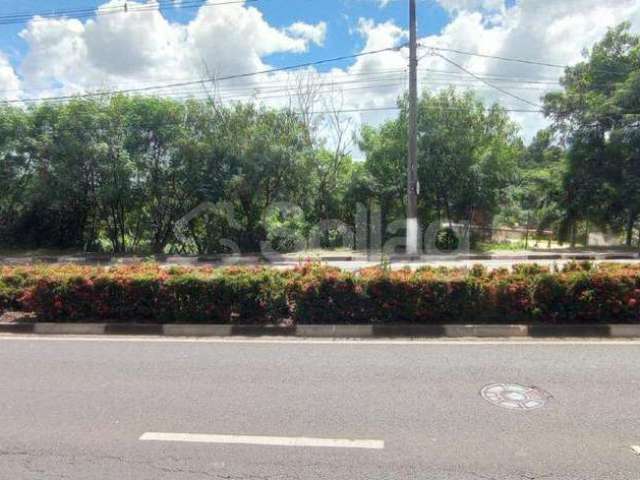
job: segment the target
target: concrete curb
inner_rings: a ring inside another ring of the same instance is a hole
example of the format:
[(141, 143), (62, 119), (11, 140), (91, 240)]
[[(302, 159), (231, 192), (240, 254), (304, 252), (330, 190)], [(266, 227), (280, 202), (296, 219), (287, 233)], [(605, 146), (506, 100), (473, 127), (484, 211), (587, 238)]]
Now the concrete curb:
[(12, 324), (0, 324), (0, 333), (50, 335), (146, 335), (176, 337), (229, 337), (238, 336), (253, 337), (276, 336), (320, 338), (461, 338), (465, 337), (486, 338), (559, 338), (564, 337), (619, 338), (640, 338), (640, 324), (566, 325), (456, 325), (416, 325), (412, 324), (398, 325), (300, 325), (293, 327), (250, 325), (144, 324), (64, 323), (14, 323)]
[(54, 334), (71, 335), (101, 335), (106, 333), (106, 324), (73, 324), (51, 323), (33, 323), (33, 333), (44, 335)]

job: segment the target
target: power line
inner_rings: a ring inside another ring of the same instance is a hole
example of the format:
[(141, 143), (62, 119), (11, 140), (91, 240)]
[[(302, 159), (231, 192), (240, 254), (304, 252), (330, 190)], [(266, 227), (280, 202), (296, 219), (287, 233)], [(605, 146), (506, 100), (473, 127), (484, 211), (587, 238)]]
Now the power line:
[[(481, 77), (503, 81), (510, 81), (522, 83), (558, 85), (559, 83), (558, 78), (548, 77), (529, 77), (494, 74), (481, 74), (475, 73)], [(419, 68), (419, 71), (423, 71), (430, 72), (442, 75), (453, 76), (459, 76), (466, 77), (466, 74), (449, 70), (444, 70), (429, 68)]]
[[(406, 74), (401, 70), (383, 72), (369, 72), (357, 74), (345, 74), (343, 78), (318, 78), (316, 85), (319, 88), (339, 87), (345, 85), (369, 85), (373, 88), (384, 82), (405, 80)], [(221, 89), (218, 93), (245, 92), (249, 95), (261, 95), (269, 93), (286, 92), (296, 92), (297, 85), (289, 80), (276, 79), (263, 81), (258, 84), (239, 85), (227, 86)], [(478, 89), (478, 85), (484, 83), (477, 80), (468, 78), (468, 74), (460, 73), (454, 73), (440, 74), (436, 72), (428, 77), (420, 77), (421, 84), (430, 86), (449, 85), (456, 87), (466, 87)], [(511, 90), (532, 90), (547, 91), (551, 88), (560, 86), (557, 82), (541, 82), (502, 78), (494, 78), (490, 75), (483, 75), (478, 77), (491, 79), (493, 83), (507, 84)], [(0, 94), (7, 95), (24, 91), (20, 89), (8, 89), (0, 91)], [(182, 92), (188, 92), (201, 85), (182, 88)], [(30, 93), (50, 90), (48, 89), (29, 89)], [(428, 69), (419, 69), (419, 71), (431, 71)], [(438, 77), (444, 74), (444, 78)], [(455, 78), (447, 78), (451, 76)]]
[[(405, 81), (404, 75), (392, 74), (351, 80), (320, 82), (308, 92), (297, 90), (295, 85), (279, 83), (271, 84), (271, 86), (244, 86), (226, 87), (212, 92), (217, 98), (230, 99), (238, 99), (242, 98), (259, 100), (263, 101), (271, 99), (300, 97), (308, 94), (319, 95), (341, 94), (345, 92), (365, 91), (374, 89), (378, 91), (388, 91), (393, 88), (400, 89)], [(478, 86), (482, 83), (471, 79), (457, 79), (453, 80), (428, 78), (420, 80), (433, 88), (451, 86), (455, 88), (479, 90), (484, 88)], [(205, 88), (197, 88), (192, 87), (161, 92), (161, 98), (185, 98), (210, 91)], [(510, 88), (518, 90), (532, 90), (544, 92), (548, 89), (537, 86), (511, 86)]]
[[(162, 98), (182, 99), (214, 97), (218, 101), (257, 101), (261, 102), (286, 98), (292, 99), (312, 95), (317, 96), (369, 90), (374, 88), (378, 91), (401, 88), (404, 82), (404, 77), (395, 77), (393, 78), (380, 78), (373, 80), (350, 80), (342, 82), (329, 82), (325, 84), (318, 84), (317, 88), (309, 92), (304, 91), (300, 92), (287, 86), (278, 86), (257, 89), (242, 87), (240, 91), (232, 88), (210, 92), (205, 89), (178, 89), (162, 93)], [(450, 86), (453, 82), (446, 82), (430, 81), (429, 84), (435, 86)], [(458, 84), (464, 88), (478, 89), (475, 83), (467, 83), (463, 82)]]
[[(357, 77), (393, 77), (403, 75), (406, 69), (384, 69), (362, 72), (344, 72), (335, 76), (335, 80), (330, 77), (326, 79), (317, 79), (318, 83), (322, 85), (333, 84), (340, 84), (349, 82), (366, 81), (366, 79), (360, 80), (341, 80), (342, 77), (348, 78)], [(259, 86), (251, 84), (229, 86), (224, 88), (227, 90), (252, 90), (256, 88), (263, 89), (263, 86), (270, 86), (295, 87), (295, 77), (289, 77), (285, 79), (279, 78), (261, 80)], [(188, 77), (180, 77), (166, 78), (167, 81), (193, 81), (197, 83), (207, 82), (207, 79)], [(81, 86), (86, 91), (97, 91), (101, 88), (108, 89), (117, 89), (116, 86), (107, 87), (106, 85), (98, 86)], [(136, 82), (136, 85), (145, 86), (153, 86), (159, 84), (157, 79)], [(0, 94), (23, 92), (25, 90), (19, 88), (15, 89), (10, 89), (0, 90)], [(51, 88), (44, 87), (35, 89), (29, 87), (28, 92), (51, 91)], [(129, 79), (124, 82), (125, 87)]]
[[(406, 68), (398, 68), (394, 69), (386, 69), (357, 72), (351, 72), (345, 71), (332, 77), (318, 78), (318, 83), (323, 85), (328, 84), (341, 84), (353, 81), (342, 80), (342, 78), (363, 77), (394, 77), (406, 74)], [(558, 86), (559, 82), (548, 77), (535, 77), (529, 80), (525, 77), (521, 77), (495, 74), (476, 74), (481, 77), (497, 82), (524, 84)], [(272, 80), (263, 80), (258, 87), (251, 85), (239, 85), (231, 87), (225, 87), (226, 90), (237, 90), (258, 88), (262, 91), (265, 85), (278, 85), (292, 87), (296, 85), (291, 83), (291, 79), (274, 79)], [(428, 68), (418, 68), (419, 72), (428, 72), (437, 76), (448, 77), (463, 77), (455, 80), (460, 81), (467, 80), (468, 74), (453, 71)], [(0, 94), (6, 94), (22, 92), (24, 89), (7, 89), (0, 90)], [(188, 78), (183, 77), (181, 78), (166, 79), (176, 81), (191, 81), (202, 82), (202, 79)], [(152, 85), (157, 84), (157, 79), (156, 82), (149, 80), (145, 82), (135, 82), (139, 85)], [(50, 88), (42, 88), (38, 89), (28, 89), (30, 93), (41, 91), (50, 91)], [(82, 87), (86, 90), (97, 90), (101, 87), (94, 86), (92, 87)], [(114, 86), (110, 89), (118, 88)]]
[[(572, 66), (545, 62), (527, 59), (500, 56), (476, 53), (452, 48), (438, 47), (420, 44), (420, 47), (432, 50), (450, 52), (462, 55), (479, 57), (484, 58), (495, 59), (503, 61), (520, 63), (548, 67), (565, 69), (572, 68)], [(616, 71), (608, 69), (589, 66), (590, 70), (603, 73), (623, 76), (628, 74), (630, 72)]]
[[(161, 2), (157, 4), (148, 4), (137, 6), (128, 6), (127, 2), (123, 1), (122, 6), (100, 7), (77, 9), (60, 10), (51, 12), (26, 12), (10, 15), (4, 15), (0, 16), (0, 25), (20, 24), (35, 21), (35, 22), (68, 17), (79, 19), (83, 19), (117, 14), (152, 12), (158, 11), (162, 7), (176, 6), (173, 2)], [(207, 0), (185, 0), (180, 5), (180, 9), (185, 9), (206, 7), (210, 7), (258, 2), (259, 0), (230, 0), (214, 2)]]
[(520, 63), (564, 69), (568, 67), (568, 65), (563, 65), (532, 60), (519, 58), (514, 58), (492, 55), (476, 53), (450, 48), (429, 46), (420, 44), (420, 47), (427, 48), (432, 50), (450, 52), (463, 55), (502, 60), (503, 61)]
[[(397, 89), (401, 88), (405, 80), (404, 76), (395, 75), (375, 78), (320, 83), (310, 92), (297, 92), (294, 85), (278, 84), (268, 87), (250, 87), (242, 86), (230, 87), (210, 92), (206, 88), (196, 89), (192, 87), (184, 89), (177, 89), (162, 92), (160, 98), (193, 98), (199, 95), (207, 95), (211, 93), (216, 99), (223, 100), (243, 100), (241, 99), (260, 101), (301, 97), (308, 94), (316, 95), (339, 94), (346, 92), (364, 91), (373, 89), (380, 90)], [(461, 79), (455, 81), (428, 79), (427, 84), (434, 87), (443, 86), (451, 86), (469, 89), (478, 90), (478, 84), (474, 80), (468, 81)], [(517, 86), (512, 88), (516, 89), (546, 91), (538, 87)], [(65, 102), (66, 98), (58, 101)]]
[[(318, 79), (319, 84), (334, 83), (342, 83), (341, 77), (376, 77), (402, 75), (406, 75), (407, 68), (396, 68), (392, 69), (380, 69), (356, 72), (344, 71), (326, 79)], [(546, 85), (550, 85), (554, 86), (559, 85), (558, 79), (551, 77), (529, 77), (494, 74), (483, 74), (475, 73), (480, 77), (486, 78), (495, 81), (523, 84)], [(418, 72), (428, 72), (435, 75), (445, 77), (462, 77), (461, 79), (466, 79), (468, 75), (458, 71), (437, 69), (433, 68), (419, 68)], [(289, 79), (274, 79), (270, 80), (262, 80), (259, 87), (261, 90), (264, 85), (275, 85), (292, 86)], [(181, 77), (165, 78), (166, 81), (192, 81), (202, 82), (201, 78), (197, 79), (192, 77), (188, 78), (183, 76)], [(104, 88), (116, 89), (116, 86), (108, 87), (104, 85), (99, 86), (96, 85), (92, 86), (83, 86), (83, 90), (97, 90)], [(153, 85), (157, 84), (158, 80), (148, 80), (136, 82), (137, 85)], [(22, 88), (0, 90), (0, 94), (23, 92)], [(52, 91), (48, 86), (41, 88), (29, 88), (28, 92)], [(255, 86), (243, 85), (231, 87), (226, 87), (226, 89), (253, 89)], [(606, 86), (611, 83), (595, 83), (591, 85), (599, 85)]]
[[(347, 90), (385, 87), (387, 83), (401, 84), (405, 77), (402, 73), (369, 74), (364, 78), (352, 78), (348, 75), (344, 80), (320, 79), (310, 88), (310, 93), (334, 93), (333, 88), (353, 85), (358, 87), (337, 90), (337, 92)], [(234, 93), (240, 95), (255, 96), (283, 92), (288, 92), (294, 95), (298, 90), (296, 84), (280, 81), (266, 82), (255, 85), (240, 85), (225, 87), (215, 91), (219, 94)], [(481, 82), (467, 78), (443, 79), (430, 77), (421, 79), (429, 85), (449, 85), (467, 87), (475, 87)], [(511, 88), (529, 90), (547, 90), (547, 88), (538, 86), (527, 86), (519, 83)], [(193, 92), (196, 86), (182, 88), (178, 90), (183, 93)], [(202, 88), (194, 91), (201, 92)]]
[(288, 71), (347, 60), (366, 56), (378, 54), (389, 51), (398, 51), (402, 46), (362, 52), (357, 54), (347, 55), (332, 58), (269, 69), (254, 72), (224, 76), (215, 78), (206, 78), (195, 81), (186, 81), (154, 86), (115, 90), (104, 93), (88, 93), (77, 95), (68, 95), (38, 98), (15, 99), (11, 100), (4, 100), (4, 103), (28, 103), (65, 100), (81, 98), (88, 98), (105, 95), (137, 93), (163, 89), (182, 87), (193, 85), (200, 85), (235, 79), (247, 78), (267, 74)]
[(463, 66), (459, 64), (439, 53), (435, 52), (433, 54), (439, 57), (470, 75), (488, 86), (509, 96), (537, 108), (541, 108), (540, 105), (534, 103), (515, 94), (480, 77)]
[[(229, 87), (211, 92), (216, 99), (221, 100), (248, 100), (263, 101), (284, 98), (292, 98), (304, 96), (307, 92), (298, 92), (294, 85), (276, 82), (271, 86), (263, 87), (243, 86)], [(314, 95), (324, 95), (328, 94), (369, 90), (374, 88), (378, 90), (400, 88), (404, 82), (404, 77), (396, 74), (385, 74), (379, 77), (339, 81), (319, 82), (316, 87), (310, 93)], [(204, 88), (196, 89), (190, 88), (176, 89), (162, 92), (162, 98), (179, 98), (184, 99), (198, 97), (198, 94), (207, 96), (210, 92)], [(435, 87), (440, 86), (459, 86), (463, 88), (469, 88), (478, 89), (477, 84), (474, 80), (459, 79), (454, 82), (446, 80), (429, 79), (428, 84)], [(521, 86), (512, 88), (529, 89), (530, 87)]]

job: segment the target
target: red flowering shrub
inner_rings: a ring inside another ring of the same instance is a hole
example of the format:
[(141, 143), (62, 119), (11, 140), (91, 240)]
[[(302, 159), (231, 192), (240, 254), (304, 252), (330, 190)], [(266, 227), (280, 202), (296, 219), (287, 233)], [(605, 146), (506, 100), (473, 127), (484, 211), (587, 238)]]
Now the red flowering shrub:
[(163, 270), (158, 267), (141, 266), (106, 269), (83, 269), (81, 277), (74, 271), (50, 271), (38, 276), (32, 287), (28, 288), (22, 298), (23, 308), (33, 311), (44, 319), (60, 321), (94, 321), (191, 323), (270, 322), (286, 317), (288, 310), (284, 293), (285, 277), (273, 270), (261, 269), (230, 269), (222, 270), (200, 269)]
[(16, 309), (20, 308), (20, 298), (24, 293), (26, 288), (32, 285), (33, 281), (27, 272), (17, 269), (10, 269), (5, 267), (0, 269), (0, 316), (5, 310), (12, 309)]
[(363, 280), (358, 276), (332, 268), (327, 268), (311, 264), (296, 269), (288, 273), (287, 294), (291, 317), (296, 323), (317, 324), (351, 324), (368, 323), (373, 320), (363, 286)]
[(391, 271), (375, 268), (352, 273), (311, 264), (289, 271), (261, 268), (193, 269), (180, 267), (165, 269), (153, 264), (107, 268), (70, 266), (13, 268), (0, 268), (0, 311), (9, 308), (35, 312), (41, 320), (74, 322), (94, 321), (184, 323), (277, 323), (291, 320), (298, 323), (389, 323), (398, 322), (421, 323), (621, 323), (640, 322), (640, 267), (620, 265), (575, 265), (555, 273), (536, 265), (518, 266), (511, 272), (506, 270), (422, 268), (414, 272), (409, 270)]
[(596, 272), (592, 274), (582, 274), (569, 279), (570, 285), (566, 301), (570, 307), (567, 317), (567, 322), (613, 322), (621, 320), (635, 322), (640, 322), (640, 307), (631, 300), (639, 298), (636, 293), (640, 287), (640, 272), (632, 274), (617, 272)]

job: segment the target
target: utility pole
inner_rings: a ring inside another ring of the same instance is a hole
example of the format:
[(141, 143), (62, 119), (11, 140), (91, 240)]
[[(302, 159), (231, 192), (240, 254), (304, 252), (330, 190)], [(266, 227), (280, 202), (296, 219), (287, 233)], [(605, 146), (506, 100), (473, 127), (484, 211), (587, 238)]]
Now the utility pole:
[(418, 100), (417, 81), (417, 68), (418, 64), (417, 53), (417, 31), (416, 8), (416, 0), (409, 0), (410, 32), (410, 64), (408, 136), (409, 136), (408, 149), (408, 158), (407, 179), (408, 183), (406, 237), (406, 244), (407, 254), (414, 255), (418, 253), (418, 231), (417, 208), (418, 183), (417, 174), (417, 104)]

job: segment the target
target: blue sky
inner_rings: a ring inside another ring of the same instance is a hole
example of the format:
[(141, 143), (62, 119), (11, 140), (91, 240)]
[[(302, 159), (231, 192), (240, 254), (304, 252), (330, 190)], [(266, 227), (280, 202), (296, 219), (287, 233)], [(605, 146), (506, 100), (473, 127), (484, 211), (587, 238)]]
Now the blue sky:
[[(312, 45), (307, 53), (299, 54), (282, 53), (264, 57), (268, 63), (280, 66), (296, 61), (303, 61), (352, 53), (361, 50), (364, 41), (362, 37), (354, 34), (360, 18), (369, 18), (377, 22), (392, 21), (406, 29), (408, 22), (407, 0), (391, 0), (382, 8), (376, 0), (261, 0), (250, 5), (259, 9), (271, 25), (278, 27), (285, 27), (297, 21), (313, 24), (323, 21), (328, 25), (327, 38), (323, 46)], [(20, 13), (51, 12), (96, 7), (105, 2), (93, 0), (16, 0), (0, 0), (0, 16)], [(434, 0), (418, 0), (419, 30), (420, 37), (439, 33), (452, 19), (452, 14), (448, 12)], [(25, 54), (28, 47), (25, 41), (20, 38), (19, 33), (25, 28), (25, 24), (0, 25), (0, 48), (16, 66)], [(198, 8), (182, 8), (178, 6), (169, 6), (162, 9), (164, 15), (172, 22), (187, 23), (197, 14)], [(513, 5), (516, 0), (507, 0), (507, 5)]]
[[(0, 0), (0, 89), (5, 99), (15, 103), (60, 95), (166, 85), (174, 82), (247, 73), (395, 46), (404, 41), (408, 22), (408, 0), (259, 0), (251, 3), (190, 8), (169, 6), (158, 11), (99, 16), (95, 21), (55, 19), (11, 25), (2, 24), (4, 15), (91, 8), (108, 3), (117, 10), (125, 0)], [(558, 82), (563, 70), (490, 59), (486, 55), (539, 60), (564, 66), (581, 60), (583, 51), (602, 38), (608, 28), (629, 20), (633, 32), (640, 33), (640, 0), (418, 0), (419, 40), (428, 45), (462, 50), (473, 55), (447, 54), (459, 65), (500, 85), (502, 92), (479, 81), (439, 57), (426, 55), (420, 61), (420, 88), (434, 92), (449, 87), (472, 91), (486, 104), (498, 103), (510, 110), (526, 141), (549, 122), (535, 109), (544, 94), (559, 88)], [(355, 132), (362, 123), (378, 124), (394, 115), (393, 106), (406, 87), (407, 51), (391, 51), (318, 67), (316, 73), (325, 90), (322, 100), (337, 100), (343, 110), (355, 111), (352, 121)], [(253, 101), (276, 107), (291, 106), (290, 76), (272, 74), (225, 82), (221, 87), (222, 101)], [(204, 93), (196, 88), (154, 92), (179, 98)], [(181, 0), (191, 6), (199, 0)], [(230, 0), (207, 0), (214, 4)], [(147, 0), (136, 0), (139, 7)]]

